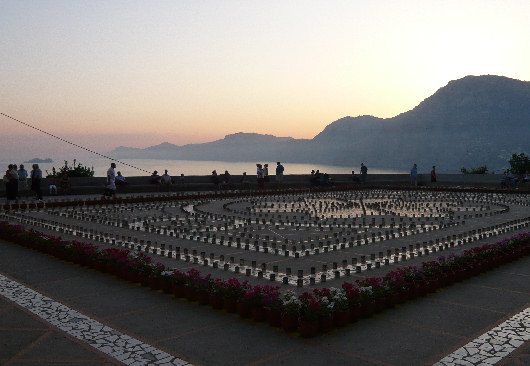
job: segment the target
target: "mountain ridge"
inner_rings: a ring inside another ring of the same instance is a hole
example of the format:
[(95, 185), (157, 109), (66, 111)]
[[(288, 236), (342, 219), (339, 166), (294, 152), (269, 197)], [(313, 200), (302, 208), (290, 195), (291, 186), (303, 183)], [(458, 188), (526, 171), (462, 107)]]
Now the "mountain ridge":
[(436, 164), (441, 172), (456, 172), (462, 167), (486, 165), (491, 169), (497, 170), (506, 167), (512, 153), (528, 153), (530, 149), (530, 82), (494, 75), (469, 76), (449, 82), (410, 110), (387, 119), (368, 115), (355, 117), (345, 116), (329, 124), (312, 139), (298, 139), (255, 133), (238, 132), (212, 142), (179, 146), (167, 142), (144, 149), (120, 147), (110, 152), (120, 158), (151, 158), (193, 160), (259, 161), (283, 161), (295, 163), (318, 163), (330, 165), (359, 166), (361, 162), (378, 168), (405, 169), (416, 163), (425, 169)]

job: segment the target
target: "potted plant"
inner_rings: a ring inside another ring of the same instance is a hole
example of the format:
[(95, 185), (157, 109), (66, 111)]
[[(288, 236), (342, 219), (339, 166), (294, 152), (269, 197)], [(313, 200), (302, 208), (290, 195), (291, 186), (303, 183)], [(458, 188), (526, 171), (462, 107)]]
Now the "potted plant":
[(300, 313), (301, 307), (301, 302), (296, 293), (292, 290), (288, 290), (281, 296), (282, 306), (282, 313), (281, 324), (284, 331), (289, 332), (293, 332), (297, 330)]
[(231, 278), (224, 282), (223, 290), (224, 304), (225, 309), (229, 312), (234, 313), (237, 311), (237, 302), (249, 288), (250, 286), (247, 280), (242, 283), (236, 278)]
[(348, 301), (348, 305), (350, 310), (350, 322), (354, 322), (358, 320), (361, 315), (361, 309), (360, 292), (359, 288), (351, 283), (346, 282), (342, 284), (342, 288), (344, 291)]
[(187, 277), (185, 273), (179, 270), (174, 270), (172, 274), (171, 274), (173, 285), (173, 293), (176, 298), (184, 297), (185, 295), (185, 286)]
[(331, 311), (326, 318), (325, 314), (328, 310), (329, 301), (322, 299), (318, 299), (315, 295), (319, 290), (315, 289), (313, 293), (305, 292), (299, 296), (300, 304), (300, 321), (299, 328), (300, 332), (303, 337), (311, 337), (317, 334), (318, 330), (327, 331), (326, 327), (322, 330), (322, 319), (329, 318), (331, 326), (332, 324)]
[(209, 293), (209, 301), (211, 306), (215, 309), (222, 309), (223, 307), (223, 293), (224, 281), (221, 279), (217, 278), (212, 282)]
[(263, 306), (267, 311), (267, 320), (269, 325), (277, 327), (281, 325), (281, 318), (282, 304), (280, 291), (278, 286), (265, 285), (263, 290), (264, 296), (262, 300)]
[(339, 327), (347, 325), (350, 321), (350, 316), (349, 301), (345, 290), (341, 288), (341, 289), (333, 287), (330, 290), (330, 300), (333, 304), (333, 321), (334, 325)]

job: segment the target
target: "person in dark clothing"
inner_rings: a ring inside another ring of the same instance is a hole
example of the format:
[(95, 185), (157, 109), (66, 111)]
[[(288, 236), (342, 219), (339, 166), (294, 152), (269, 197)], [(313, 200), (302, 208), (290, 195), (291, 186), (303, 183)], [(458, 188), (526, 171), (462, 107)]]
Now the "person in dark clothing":
[(39, 167), (38, 164), (33, 164), (32, 167), (33, 168), (31, 172), (31, 190), (35, 192), (37, 201), (38, 200), (42, 200), (41, 184), (42, 176), (42, 172)]

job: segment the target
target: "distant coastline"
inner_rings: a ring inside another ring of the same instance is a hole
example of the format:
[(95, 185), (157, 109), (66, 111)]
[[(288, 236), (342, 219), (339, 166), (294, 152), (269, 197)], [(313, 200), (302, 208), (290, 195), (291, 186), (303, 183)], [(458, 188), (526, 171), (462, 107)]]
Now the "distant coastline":
[(42, 159), (38, 158), (34, 158), (23, 162), (26, 163), (35, 163), (39, 164), (48, 163), (53, 163), (53, 160), (50, 158)]

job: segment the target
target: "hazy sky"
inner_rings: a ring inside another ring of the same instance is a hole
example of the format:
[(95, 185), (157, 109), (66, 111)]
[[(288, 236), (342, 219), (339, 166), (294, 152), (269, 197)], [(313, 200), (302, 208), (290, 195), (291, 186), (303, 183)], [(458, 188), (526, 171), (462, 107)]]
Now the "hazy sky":
[[(411, 109), (450, 81), (469, 75), (495, 74), (530, 81), (530, 0), (358, 1), (264, 0), (224, 1), (178, 0), (160, 1), (0, 0), (0, 112), (99, 150), (108, 151), (117, 145), (145, 147), (167, 141), (177, 144), (211, 141), (236, 132), (254, 132), (311, 139), (328, 124), (342, 117), (368, 114), (380, 117), (391, 117)], [(38, 141), (52, 147), (51, 140), (0, 115), (1, 137), (0, 154), (12, 153), (12, 149)]]

